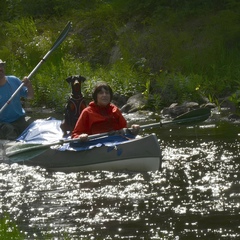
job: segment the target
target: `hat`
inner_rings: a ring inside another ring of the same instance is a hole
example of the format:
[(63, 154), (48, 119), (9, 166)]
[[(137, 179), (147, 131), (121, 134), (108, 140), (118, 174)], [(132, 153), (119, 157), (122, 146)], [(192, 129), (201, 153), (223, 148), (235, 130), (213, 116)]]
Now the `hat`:
[(0, 64), (5, 64), (7, 62), (5, 62), (0, 59)]

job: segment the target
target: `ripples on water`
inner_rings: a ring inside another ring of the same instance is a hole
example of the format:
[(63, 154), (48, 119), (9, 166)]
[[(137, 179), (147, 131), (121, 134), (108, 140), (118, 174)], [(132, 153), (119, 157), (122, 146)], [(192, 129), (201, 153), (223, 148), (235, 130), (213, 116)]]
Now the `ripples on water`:
[(161, 172), (142, 173), (84, 172), (67, 174), (61, 173), (48, 173), (44, 169), (15, 165), (0, 164), (1, 215), (8, 213), (17, 224), (27, 239), (62, 239), (66, 238), (71, 239), (210, 239), (240, 239), (240, 223), (239, 219), (240, 203), (239, 164), (240, 166), (239, 125), (222, 124), (218, 125), (207, 124), (194, 127), (183, 127), (162, 128), (157, 133), (163, 153), (163, 164)]

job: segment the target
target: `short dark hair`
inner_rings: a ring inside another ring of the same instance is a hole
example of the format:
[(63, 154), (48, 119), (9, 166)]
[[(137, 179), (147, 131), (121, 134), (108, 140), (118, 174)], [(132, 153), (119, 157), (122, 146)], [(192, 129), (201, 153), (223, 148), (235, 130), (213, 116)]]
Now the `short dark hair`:
[(113, 92), (111, 87), (106, 83), (98, 83), (95, 87), (92, 94), (92, 97), (95, 103), (97, 103), (97, 94), (103, 89), (109, 92), (110, 94), (110, 101), (112, 101), (113, 96)]

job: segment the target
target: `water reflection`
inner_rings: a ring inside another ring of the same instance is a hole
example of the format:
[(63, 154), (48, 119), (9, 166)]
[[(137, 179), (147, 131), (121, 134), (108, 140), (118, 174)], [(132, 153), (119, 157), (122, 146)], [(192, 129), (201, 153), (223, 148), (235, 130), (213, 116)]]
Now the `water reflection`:
[(207, 123), (197, 126), (174, 126), (170, 128), (161, 128), (157, 133), (163, 152), (163, 169), (159, 172), (142, 173), (87, 172), (74, 173), (70, 174), (46, 172), (44, 169), (21, 166), (14, 164), (10, 166), (5, 164), (0, 165), (1, 216), (5, 212), (9, 213), (12, 219), (16, 221), (20, 229), (25, 233), (26, 239), (68, 238), (75, 239), (196, 239), (239, 239), (240, 235), (239, 215), (240, 203), (239, 164), (240, 166), (239, 126), (226, 123), (217, 124)]

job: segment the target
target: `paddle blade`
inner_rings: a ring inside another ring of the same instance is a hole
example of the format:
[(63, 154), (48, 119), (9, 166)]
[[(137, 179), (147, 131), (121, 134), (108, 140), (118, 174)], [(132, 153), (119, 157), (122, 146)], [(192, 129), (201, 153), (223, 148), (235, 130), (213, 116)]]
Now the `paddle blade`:
[(28, 152), (26, 148), (25, 151), (21, 152), (14, 152), (10, 153), (10, 152), (6, 154), (9, 162), (14, 163), (24, 163), (22, 162), (30, 160), (40, 155), (49, 149), (43, 148), (45, 149), (29, 149)]
[(15, 145), (11, 146), (6, 149), (6, 156), (10, 156), (19, 154), (23, 152), (31, 151), (33, 149), (35, 150), (41, 148), (39, 149), (44, 148), (44, 145), (40, 144), (33, 144), (29, 143), (31, 144), (25, 143), (16, 143)]
[(181, 115), (180, 115), (172, 120), (172, 123), (184, 124), (185, 123), (199, 122), (207, 120), (211, 115), (211, 109), (209, 108), (200, 108), (188, 112)]

